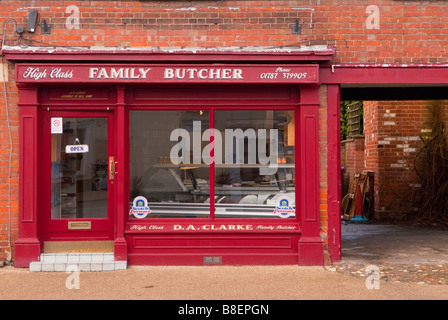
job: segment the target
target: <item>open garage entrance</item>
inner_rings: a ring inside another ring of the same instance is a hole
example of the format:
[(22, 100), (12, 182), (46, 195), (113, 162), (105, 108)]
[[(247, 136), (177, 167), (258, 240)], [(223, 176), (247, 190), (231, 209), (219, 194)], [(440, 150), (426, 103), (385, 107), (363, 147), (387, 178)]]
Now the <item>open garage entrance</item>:
[[(351, 161), (351, 170), (345, 167), (345, 172), (355, 173), (369, 172), (374, 174), (374, 204), (369, 216), (383, 222), (387, 219), (409, 217), (410, 212), (416, 216), (421, 214), (419, 207), (412, 201), (423, 187), (413, 167), (419, 165), (415, 160), (425, 153), (422, 150), (428, 140), (434, 138), (429, 135), (432, 131), (430, 118), (434, 118), (433, 111), (439, 110), (437, 117), (444, 116), (448, 97), (448, 79), (445, 65), (370, 65), (340, 64), (331, 66), (322, 73), (322, 82), (330, 84), (340, 83), (340, 101), (361, 101), (363, 106), (363, 134), (344, 142), (341, 148), (341, 167), (347, 166), (347, 156)], [(341, 173), (341, 201), (350, 184)], [(341, 228), (341, 257), (344, 258), (344, 228)], [(380, 245), (374, 240), (382, 234), (371, 233), (369, 243), (373, 245)]]
[[(447, 107), (448, 91), (445, 86), (427, 86), (409, 85), (405, 87), (341, 87), (341, 100), (358, 101), (362, 108), (361, 116), (362, 122), (361, 131), (348, 137), (341, 143), (342, 189), (342, 227), (341, 231), (342, 261), (361, 262), (373, 264), (401, 264), (414, 263), (417, 267), (421, 264), (447, 263), (443, 255), (447, 252), (444, 246), (446, 233), (443, 229), (446, 224), (446, 202), (447, 196), (445, 187), (448, 181), (445, 175)], [(356, 188), (357, 183), (362, 186), (361, 197), (363, 201), (362, 212), (357, 208), (353, 211), (356, 206), (354, 193), (359, 192)], [(344, 216), (344, 209), (347, 199), (353, 196), (352, 213), (356, 216)], [(368, 221), (364, 224), (356, 224), (355, 221)], [(359, 219), (357, 215), (363, 215), (363, 219)]]
[[(447, 97), (443, 93), (433, 95), (433, 88), (419, 95), (408, 95), (385, 96), (383, 100), (371, 101), (376, 90), (380, 99), (382, 89), (374, 88), (367, 92), (361, 104), (363, 109), (359, 117), (363, 123), (362, 130), (355, 134), (350, 134), (341, 144), (341, 165), (343, 169), (342, 188), (342, 198), (357, 191), (356, 185), (360, 185), (364, 204), (361, 213), (359, 207), (357, 214), (364, 214), (367, 218), (379, 220), (406, 221), (413, 220), (423, 224), (443, 223), (446, 196), (444, 187), (448, 181), (445, 175), (446, 139), (445, 127), (446, 123)], [(355, 122), (353, 112), (349, 112), (349, 122)], [(346, 97), (351, 97), (349, 90)], [(354, 217), (352, 209), (350, 218)], [(354, 125), (348, 124), (349, 129)], [(343, 211), (345, 203), (343, 200)]]

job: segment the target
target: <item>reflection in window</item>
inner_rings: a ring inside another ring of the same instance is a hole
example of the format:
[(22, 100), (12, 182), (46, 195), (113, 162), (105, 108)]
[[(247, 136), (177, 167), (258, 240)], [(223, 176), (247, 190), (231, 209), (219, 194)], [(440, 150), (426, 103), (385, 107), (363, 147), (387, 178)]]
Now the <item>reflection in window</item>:
[(222, 139), (215, 139), (215, 217), (294, 217), (295, 198), (294, 149), (295, 140), (294, 111), (275, 111), (271, 110), (255, 111), (215, 111), (215, 136), (219, 135)]
[(203, 139), (203, 134), (209, 127), (209, 112), (197, 110), (198, 111), (130, 111), (130, 210), (135, 198), (144, 197), (147, 201), (148, 214), (143, 216), (150, 218), (187, 217), (209, 217), (210, 213), (209, 197), (210, 193), (210, 173), (209, 165), (210, 161), (209, 150), (209, 139)]

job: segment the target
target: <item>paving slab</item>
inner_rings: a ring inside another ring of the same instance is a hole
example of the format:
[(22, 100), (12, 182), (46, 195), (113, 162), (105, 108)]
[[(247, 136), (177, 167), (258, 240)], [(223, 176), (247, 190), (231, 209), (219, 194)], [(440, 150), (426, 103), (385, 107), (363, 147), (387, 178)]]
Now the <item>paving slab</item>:
[[(439, 279), (448, 279), (448, 236), (446, 231), (417, 228), (405, 226), (362, 224), (342, 224), (342, 261), (328, 266), (305, 267), (300, 266), (127, 266), (120, 270), (101, 272), (31, 272), (26, 268), (15, 268), (11, 266), (0, 267), (0, 300), (66, 299), (95, 300), (170, 300), (185, 305), (184, 301), (193, 300), (215, 301), (226, 300), (388, 300), (448, 300), (448, 284)], [(371, 273), (371, 266), (378, 267), (378, 274)], [(372, 286), (377, 275), (379, 288)], [(176, 306), (168, 311), (175, 312)]]

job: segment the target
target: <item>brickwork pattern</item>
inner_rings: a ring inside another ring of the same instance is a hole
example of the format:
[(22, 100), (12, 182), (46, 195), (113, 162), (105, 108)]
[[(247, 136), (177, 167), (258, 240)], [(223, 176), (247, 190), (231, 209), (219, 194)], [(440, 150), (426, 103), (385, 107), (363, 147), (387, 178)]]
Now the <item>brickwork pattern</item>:
[(364, 106), (365, 160), (365, 169), (375, 171), (375, 212), (380, 213), (403, 213), (411, 211), (411, 195), (419, 186), (414, 167), (414, 160), (422, 145), (421, 137), (425, 135), (425, 130), (429, 129), (427, 122), (428, 115), (427, 108), (428, 101), (365, 101)]
[[(307, 0), (209, 1), (73, 1), (52, 0), (39, 1), (3, 0), (0, 4), (0, 16), (3, 20), (12, 18), (20, 25), (26, 27), (28, 11), (34, 8), (39, 11), (38, 26), (35, 33), (24, 32), (21, 37), (14, 36), (12, 23), (8, 24), (5, 39), (6, 45), (15, 45), (96, 48), (114, 47), (123, 48), (244, 48), (249, 47), (282, 48), (318, 45), (333, 46), (337, 49), (333, 62), (372, 63), (426, 63), (447, 62), (448, 34), (448, 4), (444, 1), (406, 1), (382, 0), (374, 4), (367, 0), (339, 0), (311, 1)], [(41, 34), (40, 26), (44, 19), (51, 28), (51, 34)], [(292, 27), (297, 19), (301, 27), (301, 34), (292, 34)]]
[[(18, 100), (18, 93), (14, 81), (3, 81), (0, 79), (0, 176), (0, 265), (6, 260), (10, 260), (13, 254), (13, 244), (17, 237), (18, 228), (19, 178), (19, 114), (17, 106)], [(5, 63), (1, 65), (6, 79), (14, 79), (14, 69)]]
[(319, 91), (319, 112), (318, 116), (319, 134), (319, 209), (320, 235), (324, 244), (324, 261), (329, 260), (327, 249), (328, 245), (328, 241), (327, 237), (328, 231), (328, 212), (327, 171), (327, 86), (322, 86)]
[(359, 173), (363, 171), (365, 167), (365, 155), (364, 157), (365, 149), (365, 137), (355, 137), (357, 138), (347, 140), (342, 143), (341, 149), (344, 149), (343, 154), (341, 154), (341, 167), (345, 168), (344, 179), (342, 187), (343, 187), (342, 193), (345, 194), (349, 191), (350, 184), (353, 180), (354, 173)]

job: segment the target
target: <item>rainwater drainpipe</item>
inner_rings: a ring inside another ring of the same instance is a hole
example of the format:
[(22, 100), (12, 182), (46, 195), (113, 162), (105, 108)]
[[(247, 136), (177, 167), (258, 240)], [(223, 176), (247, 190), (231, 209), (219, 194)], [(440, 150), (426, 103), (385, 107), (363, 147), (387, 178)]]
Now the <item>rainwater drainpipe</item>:
[[(6, 74), (7, 70), (5, 70), (5, 63), (3, 53), (2, 56), (2, 62), (3, 86), (7, 125), (8, 131), (10, 148), (9, 149), (8, 172), (8, 199), (9, 203), (8, 210), (8, 249), (6, 261), (8, 265), (12, 259), (11, 233), (11, 168), (12, 154), (13, 148), (11, 130), (9, 114), (9, 108), (8, 99), (6, 91)], [(3, 31), (1, 53), (3, 50), (7, 23), (11, 21), (14, 23), (14, 32), (16, 31), (17, 25), (16, 21), (13, 19), (7, 19), (4, 23)]]

